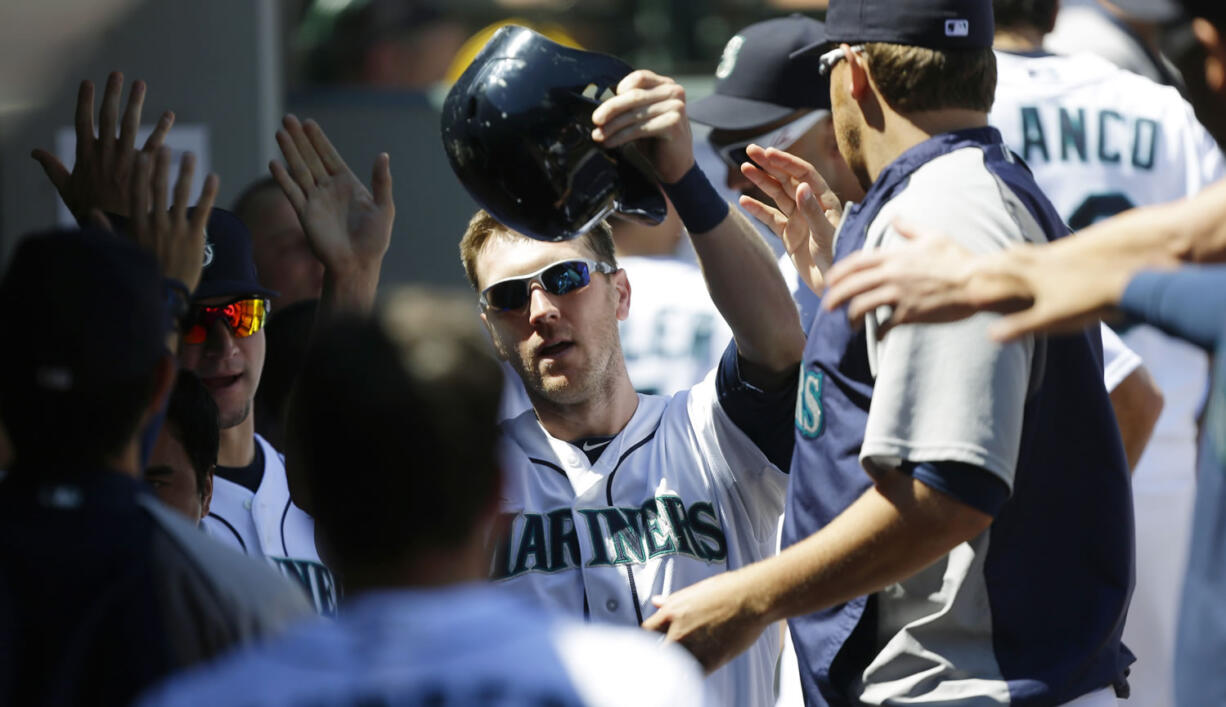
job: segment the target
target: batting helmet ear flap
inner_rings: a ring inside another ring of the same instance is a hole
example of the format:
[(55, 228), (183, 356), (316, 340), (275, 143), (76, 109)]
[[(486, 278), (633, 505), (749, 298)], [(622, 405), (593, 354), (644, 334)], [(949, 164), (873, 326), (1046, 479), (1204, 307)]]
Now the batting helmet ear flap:
[(565, 47), (523, 27), (507, 26), (498, 30), (449, 91), (442, 110), (442, 140), (452, 168), (472, 197), (501, 223), (517, 231), (542, 240), (568, 240), (584, 233), (614, 210), (659, 224), (666, 217), (667, 205), (650, 169), (633, 156), (633, 147), (606, 150), (592, 139), (591, 113), (632, 69), (615, 57)]

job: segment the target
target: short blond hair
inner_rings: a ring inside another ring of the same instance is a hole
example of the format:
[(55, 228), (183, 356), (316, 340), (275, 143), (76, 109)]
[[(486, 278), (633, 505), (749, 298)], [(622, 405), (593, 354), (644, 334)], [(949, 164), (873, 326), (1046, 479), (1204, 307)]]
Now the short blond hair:
[[(504, 225), (484, 210), (478, 210), (471, 219), (459, 245), (461, 261), (466, 275), (474, 290), (480, 289), (476, 268), (478, 254), (490, 240), (496, 237), (511, 239), (530, 239), (530, 237), (520, 234)], [(596, 260), (617, 266), (611, 226), (605, 220), (601, 220), (597, 225), (580, 237)]]
[(906, 45), (883, 43), (866, 43), (863, 52), (876, 87), (889, 106), (901, 114), (944, 109), (966, 109), (989, 113), (994, 100), (997, 79), (996, 58), (991, 48), (976, 49), (940, 50)]

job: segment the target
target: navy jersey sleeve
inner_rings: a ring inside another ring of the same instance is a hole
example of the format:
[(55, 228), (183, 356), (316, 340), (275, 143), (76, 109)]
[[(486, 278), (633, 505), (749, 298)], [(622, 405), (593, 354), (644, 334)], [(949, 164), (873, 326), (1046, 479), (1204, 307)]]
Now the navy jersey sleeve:
[(768, 389), (758, 387), (746, 380), (741, 370), (744, 363), (733, 340), (726, 349), (716, 371), (716, 390), (721, 406), (734, 424), (752, 440), (773, 464), (785, 473), (789, 471), (793, 445), (793, 415), (799, 371), (799, 366), (782, 382)]
[(1174, 271), (1144, 271), (1134, 276), (1127, 286), (1120, 303), (1121, 310), (1176, 337), (1186, 340), (1209, 352), (1213, 351), (1226, 320), (1226, 266), (1187, 266)]
[(998, 477), (974, 465), (951, 461), (908, 463), (901, 465), (901, 470), (924, 484), (984, 513), (994, 517), (1008, 499), (1010, 492), (1008, 485)]

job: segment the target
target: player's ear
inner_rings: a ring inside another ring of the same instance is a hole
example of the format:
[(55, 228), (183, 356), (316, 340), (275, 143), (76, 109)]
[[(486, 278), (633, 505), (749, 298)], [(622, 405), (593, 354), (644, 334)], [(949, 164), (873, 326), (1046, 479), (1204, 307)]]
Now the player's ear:
[(848, 68), (846, 82), (851, 96), (858, 101), (862, 99), (868, 89), (869, 82), (867, 64), (862, 54), (852, 51), (849, 45), (844, 43), (840, 45)]
[(627, 319), (629, 312), (631, 293), (631, 289), (627, 274), (624, 269), (619, 269), (610, 276), (617, 298), (617, 308), (616, 313), (618, 321), (623, 321)]

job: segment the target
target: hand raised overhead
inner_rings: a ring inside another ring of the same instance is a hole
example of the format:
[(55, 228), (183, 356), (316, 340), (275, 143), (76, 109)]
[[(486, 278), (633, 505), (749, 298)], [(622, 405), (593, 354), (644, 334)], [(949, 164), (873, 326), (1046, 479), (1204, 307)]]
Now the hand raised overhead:
[(671, 183), (680, 180), (694, 163), (691, 129), (686, 115), (684, 89), (672, 79), (647, 70), (639, 70), (630, 73), (618, 83), (616, 95), (605, 101), (593, 111), (592, 120), (595, 125), (592, 138), (609, 149), (633, 142), (652, 165), (661, 181)]
[(169, 148), (161, 147), (152, 158), (144, 153), (137, 156), (131, 179), (130, 231), (136, 242), (154, 253), (166, 277), (178, 280), (186, 286), (188, 293), (194, 291), (200, 280), (203, 265), (206, 225), (219, 188), (219, 178), (211, 173), (205, 180), (202, 192), (193, 212), (188, 214), (189, 193), (195, 167), (195, 155), (185, 152), (181, 159), (179, 175), (174, 187), (172, 204), (167, 208), (168, 186), (171, 157)]
[(92, 209), (128, 216), (132, 200), (132, 178), (138, 155), (152, 156), (161, 146), (174, 121), (174, 114), (169, 111), (162, 114), (155, 128), (139, 151), (135, 147), (146, 90), (145, 82), (133, 81), (121, 120), (119, 109), (124, 80), (122, 72), (112, 72), (108, 78), (100, 108), (97, 135), (94, 123), (94, 84), (87, 80), (80, 84), (75, 115), (76, 139), (76, 158), (71, 172), (50, 152), (36, 148), (32, 153), (56, 188), (66, 205), (80, 224), (85, 225)]
[(372, 194), (351, 171), (317, 123), (310, 120), (302, 123), (293, 115), (285, 117), (282, 129), (276, 134), (286, 165), (270, 162), (270, 170), (298, 215), (312, 249), (326, 268), (325, 298), (331, 292), (342, 295), (342, 300), (330, 303), (361, 308), (372, 304), (383, 257), (389, 247), (395, 211), (388, 154), (382, 153), (376, 158), (372, 173)]

